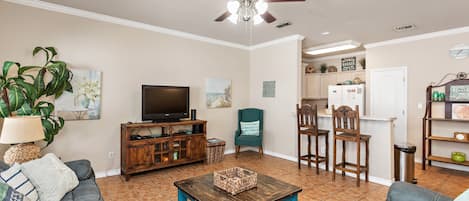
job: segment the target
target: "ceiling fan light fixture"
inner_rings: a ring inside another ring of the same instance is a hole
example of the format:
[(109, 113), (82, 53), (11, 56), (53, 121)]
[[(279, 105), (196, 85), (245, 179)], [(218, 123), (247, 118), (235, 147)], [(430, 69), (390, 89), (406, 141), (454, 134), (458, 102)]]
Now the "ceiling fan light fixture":
[(264, 20), (259, 14), (257, 15), (255, 15), (253, 19), (253, 24), (256, 25), (261, 24)]
[(310, 48), (305, 50), (305, 53), (308, 54), (313, 55), (317, 55), (334, 52), (352, 49), (360, 47), (360, 45), (362, 44), (352, 40), (347, 40), (349, 41), (344, 41), (336, 43), (328, 44), (320, 46)]
[(227, 10), (232, 14), (236, 14), (238, 11), (240, 7), (240, 2), (236, 0), (230, 0), (227, 4)]
[(238, 18), (240, 17), (236, 14), (232, 14), (232, 15), (228, 17), (228, 19), (231, 23), (236, 24), (238, 23)]
[(255, 7), (258, 13), (259, 14), (263, 14), (267, 11), (268, 7), (268, 4), (263, 0), (259, 0), (255, 3)]

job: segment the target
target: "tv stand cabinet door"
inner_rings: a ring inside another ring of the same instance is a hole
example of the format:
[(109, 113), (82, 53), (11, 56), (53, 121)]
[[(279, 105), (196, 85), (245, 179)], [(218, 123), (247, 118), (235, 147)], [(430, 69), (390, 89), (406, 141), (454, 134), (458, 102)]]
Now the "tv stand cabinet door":
[(143, 168), (148, 168), (154, 165), (154, 146), (152, 145), (140, 145), (138, 146), (129, 146), (128, 151), (128, 165), (129, 169), (136, 170)]
[(205, 149), (206, 145), (206, 141), (205, 136), (201, 135), (197, 136), (192, 136), (190, 144), (191, 148), (191, 159), (194, 160), (204, 160), (205, 158), (205, 154), (206, 150)]

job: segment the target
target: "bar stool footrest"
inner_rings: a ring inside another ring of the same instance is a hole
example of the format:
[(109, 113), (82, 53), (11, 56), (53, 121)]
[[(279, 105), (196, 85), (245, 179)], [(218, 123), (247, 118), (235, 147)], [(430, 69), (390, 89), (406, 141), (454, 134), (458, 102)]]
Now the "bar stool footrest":
[[(357, 164), (346, 162), (345, 165), (345, 169), (344, 167), (341, 167), (345, 164), (344, 163), (340, 163), (336, 164), (336, 170), (343, 171), (347, 172), (356, 173), (357, 168)], [(367, 170), (366, 166), (360, 166), (360, 172), (366, 172)], [(352, 169), (353, 168), (355, 169)]]
[[(300, 159), (306, 161), (310, 161), (314, 163), (316, 162), (316, 156), (313, 154), (309, 155), (304, 155), (300, 157)], [(326, 162), (326, 160), (327, 158), (323, 156), (319, 156), (318, 158), (318, 162), (320, 163), (322, 162)]]

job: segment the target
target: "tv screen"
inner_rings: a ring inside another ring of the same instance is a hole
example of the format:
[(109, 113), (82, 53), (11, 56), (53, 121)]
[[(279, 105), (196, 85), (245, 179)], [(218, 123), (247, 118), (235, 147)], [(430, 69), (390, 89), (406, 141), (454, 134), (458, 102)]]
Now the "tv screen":
[(142, 85), (142, 120), (165, 121), (176, 121), (182, 118), (187, 118), (189, 111), (189, 87), (167, 86), (160, 86)]

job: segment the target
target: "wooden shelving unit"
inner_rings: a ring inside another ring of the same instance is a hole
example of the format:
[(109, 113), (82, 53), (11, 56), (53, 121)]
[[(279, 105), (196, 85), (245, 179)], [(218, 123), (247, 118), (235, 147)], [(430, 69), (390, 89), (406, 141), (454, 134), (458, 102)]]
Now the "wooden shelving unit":
[[(451, 143), (458, 143), (469, 144), (469, 141), (465, 141), (459, 140), (453, 137), (448, 137), (433, 135), (432, 131), (433, 125), (433, 121), (447, 122), (464, 123), (469, 123), (469, 120), (461, 119), (452, 119), (452, 105), (460, 103), (465, 104), (469, 104), (469, 100), (457, 101), (451, 100), (450, 95), (450, 87), (455, 86), (461, 85), (469, 87), (469, 79), (456, 79), (440, 85), (431, 85), (427, 87), (426, 92), (426, 105), (425, 116), (423, 117), (422, 140), (422, 169), (425, 170), (427, 163), (430, 167), (433, 161), (460, 165), (469, 166), (469, 161), (461, 162), (463, 163), (453, 161), (448, 157), (444, 157), (433, 155), (432, 150), (432, 141), (437, 141)], [(445, 118), (438, 117), (438, 118), (432, 116), (432, 108), (433, 104), (444, 104), (445, 110)], [(443, 88), (444, 87), (446, 96), (444, 101), (432, 101), (432, 95), (434, 88)]]
[[(206, 121), (202, 120), (184, 120), (186, 121), (163, 123), (131, 123), (121, 124), (121, 174), (125, 176), (126, 181), (129, 180), (131, 174), (168, 167), (201, 161), (205, 160), (206, 132)], [(144, 139), (132, 140), (131, 136), (143, 129), (145, 130), (153, 128), (161, 128), (161, 135), (157, 137), (146, 138)], [(197, 127), (197, 129), (192, 129), (193, 134), (176, 133), (174, 127), (189, 126), (193, 128)]]

